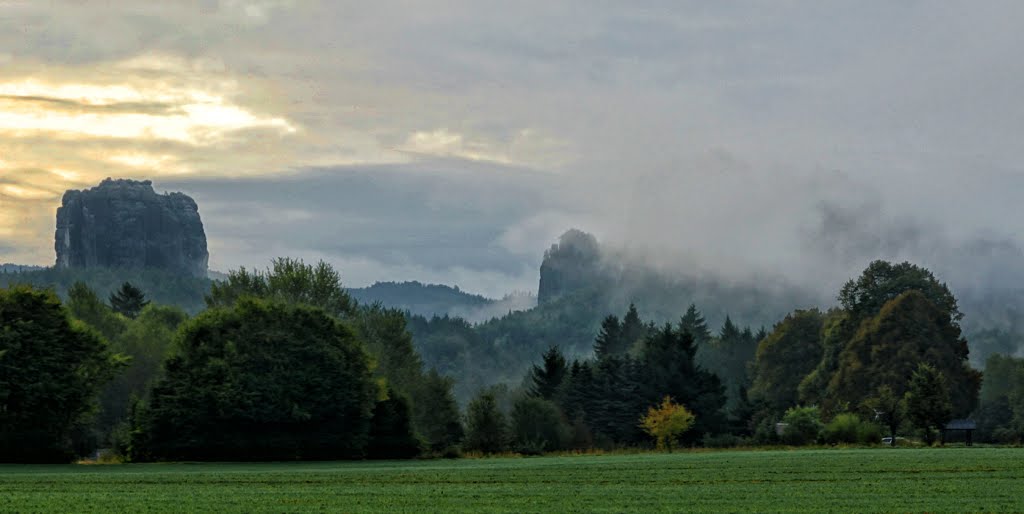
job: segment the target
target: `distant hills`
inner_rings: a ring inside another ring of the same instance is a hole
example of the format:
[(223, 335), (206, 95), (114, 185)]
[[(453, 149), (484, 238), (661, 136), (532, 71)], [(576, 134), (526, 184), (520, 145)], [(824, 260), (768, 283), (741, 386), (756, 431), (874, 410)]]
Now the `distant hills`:
[(40, 266), (22, 265), (6, 263), (2, 263), (4, 264), (0, 264), (0, 273), (16, 273), (28, 271), (34, 271), (44, 269)]

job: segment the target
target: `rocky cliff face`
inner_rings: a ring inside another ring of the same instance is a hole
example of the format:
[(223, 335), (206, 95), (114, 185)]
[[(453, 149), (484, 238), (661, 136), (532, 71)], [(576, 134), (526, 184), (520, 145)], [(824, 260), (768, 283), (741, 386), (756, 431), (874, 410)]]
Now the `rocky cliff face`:
[(57, 212), (55, 246), (58, 267), (154, 268), (194, 276), (206, 276), (208, 269), (208, 254), (206, 237), (195, 200), (181, 193), (156, 194), (150, 181), (114, 180), (108, 178), (96, 187), (82, 191), (76, 190), (67, 191)]
[(596, 238), (592, 235), (572, 228), (561, 236), (558, 243), (545, 252), (540, 271), (540, 281), (538, 291), (538, 303), (543, 304), (552, 301), (565, 294), (584, 288), (597, 286), (605, 282), (601, 266), (601, 250)]

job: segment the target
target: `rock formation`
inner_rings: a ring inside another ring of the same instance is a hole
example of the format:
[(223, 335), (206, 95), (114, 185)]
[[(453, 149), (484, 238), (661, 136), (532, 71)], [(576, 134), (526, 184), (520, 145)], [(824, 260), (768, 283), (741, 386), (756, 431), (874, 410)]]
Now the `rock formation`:
[(208, 254), (206, 237), (197, 205), (193, 199), (183, 193), (158, 194), (153, 190), (151, 181), (115, 180), (108, 178), (96, 187), (82, 191), (70, 190), (64, 194), (61, 207), (57, 211), (55, 242), (56, 267), (154, 268), (185, 275), (206, 277), (208, 269)]
[(540, 281), (538, 291), (538, 303), (547, 303), (574, 291), (603, 284), (601, 265), (601, 250), (596, 238), (592, 235), (572, 228), (561, 236), (558, 243), (553, 245), (545, 252), (540, 271)]

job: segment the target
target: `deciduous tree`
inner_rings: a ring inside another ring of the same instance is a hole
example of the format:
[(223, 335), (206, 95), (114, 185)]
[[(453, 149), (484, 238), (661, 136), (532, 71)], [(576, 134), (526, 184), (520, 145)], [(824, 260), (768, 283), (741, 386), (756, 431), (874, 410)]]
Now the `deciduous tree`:
[(67, 462), (74, 454), (72, 435), (85, 424), (93, 411), (100, 388), (115, 375), (125, 362), (124, 358), (111, 352), (107, 344), (96, 332), (72, 320), (53, 292), (33, 290), (27, 287), (15, 287), (11, 289), (0, 289), (0, 421), (0, 462)]
[(646, 415), (642, 417), (640, 422), (643, 430), (656, 439), (657, 448), (671, 452), (679, 438), (692, 427), (695, 421), (695, 416), (682, 405), (676, 404), (670, 396), (665, 396), (660, 404), (649, 408)]
[(947, 422), (952, 418), (953, 408), (949, 395), (946, 380), (941, 371), (930, 365), (921, 362), (913, 373), (910, 379), (908, 390), (905, 397), (907, 416), (910, 422), (921, 432), (922, 436), (927, 444), (932, 444), (937, 430), (942, 430)]

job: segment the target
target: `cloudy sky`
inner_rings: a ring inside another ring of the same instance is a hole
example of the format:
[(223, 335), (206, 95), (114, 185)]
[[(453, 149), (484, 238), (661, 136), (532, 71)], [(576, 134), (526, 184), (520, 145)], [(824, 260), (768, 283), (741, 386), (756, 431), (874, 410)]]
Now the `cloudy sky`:
[(288, 255), (333, 261), (351, 286), (392, 279), (451, 283), (489, 295), (535, 288), (540, 254), (567, 228), (580, 227), (659, 266), (735, 276), (773, 274), (831, 287), (872, 258), (911, 258), (959, 275), (953, 281), (989, 280), (993, 271), (964, 263), (982, 254), (1001, 264), (1018, 261), (1022, 236), (1024, 80), (1024, 4), (1016, 1), (715, 2), (491, 1), (309, 2), (301, 0), (71, 1), (0, 0), (0, 262), (50, 264), (55, 210), (65, 189), (90, 187), (106, 176), (152, 179), (157, 190), (181, 190), (197, 198), (206, 225), (214, 270), (265, 264), (271, 256)]

